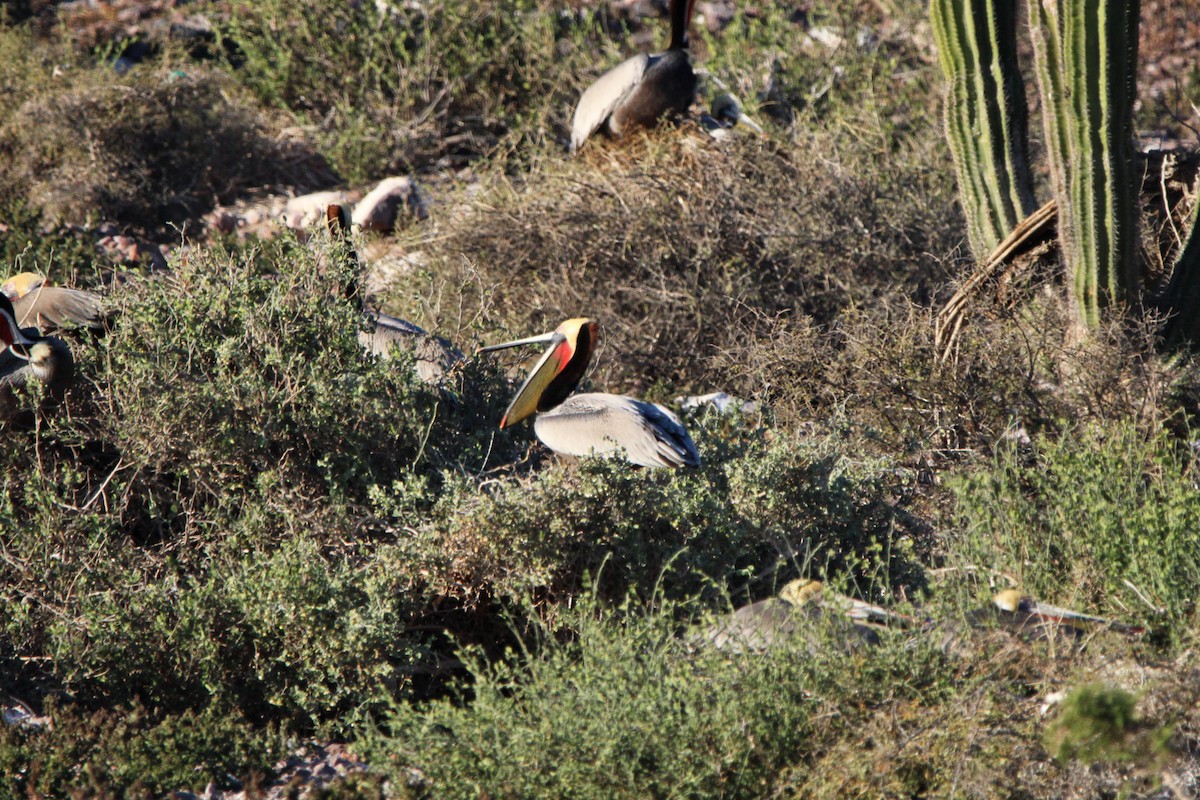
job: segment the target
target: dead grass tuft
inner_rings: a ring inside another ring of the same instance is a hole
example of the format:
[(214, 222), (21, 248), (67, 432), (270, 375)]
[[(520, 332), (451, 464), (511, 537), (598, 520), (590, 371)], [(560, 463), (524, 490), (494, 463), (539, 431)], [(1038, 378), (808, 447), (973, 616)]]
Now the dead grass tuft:
[(229, 201), (251, 190), (309, 189), (330, 184), (336, 177), (306, 142), (284, 134), (282, 118), (264, 112), (227, 77), (199, 66), (185, 70), (158, 69), (115, 81), (102, 70), (70, 69), (63, 80), (44, 75), (29, 78), (29, 98), (0, 121), (4, 167), (0, 172), (0, 181), (12, 192), (24, 194), (49, 224), (74, 224), (110, 220), (151, 233), (171, 224), (187, 227), (215, 204)]
[(1070, 323), (1056, 286), (1028, 287), (1014, 306), (994, 303), (966, 328), (951, 359), (942, 362), (934, 338), (934, 321), (930, 309), (902, 303), (872, 311), (855, 309), (826, 330), (806, 318), (772, 320), (768, 334), (722, 354), (716, 366), (742, 395), (764, 399), (782, 423), (791, 425), (843, 415), (870, 433), (887, 452), (905, 451), (925, 465), (946, 465), (974, 452), (988, 453), (997, 442), (1061, 431), (1083, 420), (1133, 419), (1145, 432), (1186, 424), (1197, 371), (1188, 359), (1163, 360), (1155, 355), (1156, 331), (1154, 323), (1122, 320), (1111, 323), (1088, 341), (1070, 341)]
[(880, 308), (884, 291), (919, 300), (928, 298), (945, 275), (943, 263), (928, 254), (952, 248), (954, 229), (928, 224), (933, 216), (953, 218), (953, 201), (946, 175), (917, 166), (918, 152), (896, 162), (883, 177), (863, 172), (861, 163), (846, 163), (864, 153), (836, 158), (831, 133), (795, 147), (749, 138), (719, 148), (702, 137), (672, 130), (641, 137), (620, 149), (597, 142), (579, 160), (545, 165), (526, 181), (494, 176), (467, 213), (449, 222), (425, 252), (431, 270), (466, 285), (469, 271), (488, 300), (491, 325), (511, 331), (543, 331), (572, 316), (589, 315), (601, 320), (606, 344), (597, 378), (602, 385), (642, 391), (659, 383), (699, 390), (714, 378), (713, 359), (717, 352), (745, 352), (746, 343), (771, 334), (774, 319), (803, 316), (825, 326), (849, 308)]

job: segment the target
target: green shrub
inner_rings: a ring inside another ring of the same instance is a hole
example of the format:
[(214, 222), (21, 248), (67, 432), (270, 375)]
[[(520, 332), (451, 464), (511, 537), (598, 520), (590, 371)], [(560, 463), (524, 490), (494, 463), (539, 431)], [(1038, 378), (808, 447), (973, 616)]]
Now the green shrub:
[(137, 798), (163, 796), (178, 789), (200, 789), (210, 782), (229, 789), (231, 775), (246, 780), (253, 772), (266, 773), (282, 752), (282, 741), (269, 730), (258, 729), (239, 714), (215, 709), (159, 717), (136, 704), (119, 709), (91, 713), (66, 705), (51, 706), (50, 713), (54, 724), (50, 730), (0, 726), (0, 798), (7, 800), (38, 796), (88, 796)]
[(632, 470), (623, 462), (586, 459), (576, 467), (550, 463), (529, 477), (493, 481), (483, 496), (471, 481), (452, 482), (426, 519), (400, 540), (390, 558), (425, 576), (433, 591), (474, 603), (480, 595), (518, 598), (535, 589), (556, 598), (581, 591), (581, 578), (604, 567), (600, 587), (607, 597), (620, 597), (631, 588), (647, 598), (657, 587), (674, 599), (726, 582), (740, 590), (749, 578), (777, 568), (852, 576), (860, 584), (920, 586), (922, 577), (915, 558), (925, 545), (900, 509), (886, 499), (906, 481), (882, 463), (849, 458), (834, 440), (766, 439), (757, 429), (721, 429), (720, 421), (690, 422), (706, 464), (696, 471)]
[(325, 719), (336, 724), (338, 716), (406, 689), (404, 669), (427, 653), (420, 636), (405, 634), (418, 598), (397, 591), (397, 579), (369, 558), (369, 552), (325, 551), (312, 539), (301, 535), (276, 548), (249, 547), (213, 552), (205, 569), (187, 572), (161, 564), (145, 558), (139, 570), (93, 568), (85, 578), (75, 577), (88, 593), (68, 600), (71, 617), (49, 620), (38, 643), (53, 652), (56, 676), (88, 703), (107, 704), (139, 697), (153, 708), (173, 710), (201, 707), (240, 708), (257, 720), (286, 719), (307, 727)]
[(509, 455), (489, 441), (504, 400), (494, 374), (467, 366), (442, 390), (420, 384), (403, 356), (387, 363), (363, 353), (355, 335), (364, 320), (338, 289), (349, 276), (316, 271), (317, 251), (283, 241), (241, 254), (197, 249), (166, 278), (134, 281), (113, 298), (118, 320), (108, 337), (73, 341), (82, 381), (62, 412), (34, 430), (13, 430), (3, 456), (5, 482), (0, 497), (0, 527), (12, 558), (3, 565), (2, 637), (19, 654), (47, 654), (47, 676), (96, 706), (140, 698), (152, 708), (178, 711), (216, 704), (309, 725), (334, 717), (404, 683), (396, 670), (416, 658), (421, 639), (403, 634), (419, 596), (403, 595), (370, 557), (368, 498), (375, 486), (405, 479), (428, 487), (420, 502), (430, 504), (444, 470)]
[(1136, 701), (1133, 695), (1119, 688), (1100, 685), (1086, 685), (1073, 690), (1063, 701), (1062, 712), (1047, 733), (1048, 746), (1058, 759), (1065, 760), (1078, 758), (1090, 761), (1103, 760), (1125, 760), (1129, 755), (1124, 749), (1126, 737), (1132, 732), (1135, 722), (1134, 708)]
[[(482, 463), (489, 446), (491, 422), (504, 400), (487, 392), (473, 404), (417, 382), (406, 358), (384, 361), (364, 354), (355, 336), (365, 322), (354, 306), (339, 299), (349, 275), (318, 272), (316, 252), (283, 240), (243, 255), (210, 250), (195, 254), (166, 280), (147, 282), (120, 297), (121, 323), (106, 344), (101, 363), (85, 363), (85, 369), (96, 368), (111, 405), (105, 416), (114, 442), (144, 479), (158, 483), (165, 471), (201, 496), (236, 496), (250, 492), (271, 500), (293, 494), (299, 503), (307, 493), (363, 501), (370, 486), (400, 478), (418, 467), (437, 469), (465, 462)], [(455, 373), (454, 380), (487, 382), (491, 374), (468, 368)]]
[(1097, 684), (1089, 684), (1075, 688), (1063, 699), (1061, 712), (1046, 732), (1047, 747), (1059, 761), (1108, 762), (1135, 762), (1151, 773), (1158, 768), (1167, 752), (1167, 745), (1172, 733), (1171, 725), (1159, 728), (1149, 727), (1135, 715), (1136, 697), (1119, 687)]
[(400, 706), (360, 744), (371, 763), (384, 765), (396, 790), (407, 786), (411, 796), (492, 797), (760, 797), (769, 794), (782, 767), (810, 755), (818, 709), (833, 706), (845, 711), (850, 726), (860, 703), (879, 698), (877, 691), (902, 661), (913, 664), (911, 649), (904, 659), (872, 654), (848, 657), (838, 650), (810, 655), (806, 638), (767, 653), (733, 655), (705, 648), (690, 653), (679, 637), (677, 618), (688, 616), (688, 605), (661, 603), (645, 607), (636, 601), (610, 608), (585, 595), (572, 609), (564, 609), (555, 622), (572, 633), (564, 638), (556, 627), (538, 627), (526, 634), (519, 660), (488, 660), (477, 650), (466, 655), (473, 682), (458, 699), (417, 706)]
[(1145, 617), (1150, 611), (1132, 587), (1164, 611), (1175, 635), (1181, 635), (1194, 613), (1194, 600), (1200, 579), (1200, 497), (1194, 490), (1189, 457), (1165, 433), (1147, 437), (1128, 421), (1101, 425), (1088, 424), (1056, 440), (1038, 439), (1035, 451), (1026, 455), (1015, 447), (1001, 447), (991, 468), (958, 479), (951, 483), (966, 539), (961, 546), (964, 558), (1017, 575), (1030, 592), (1051, 601), (1110, 609), (1125, 607), (1121, 614)]

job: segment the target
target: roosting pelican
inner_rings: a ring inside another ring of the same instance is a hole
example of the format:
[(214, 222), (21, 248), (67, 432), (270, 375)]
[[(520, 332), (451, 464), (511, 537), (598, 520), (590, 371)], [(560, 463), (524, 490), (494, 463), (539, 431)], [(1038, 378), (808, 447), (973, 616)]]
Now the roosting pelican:
[(75, 326), (102, 328), (104, 324), (104, 316), (101, 298), (93, 293), (76, 289), (51, 286), (44, 276), (31, 272), (23, 272), (9, 278), (0, 287), (0, 291), (12, 302), (15, 320), (19, 326), (34, 326), (44, 333), (57, 329)]
[(743, 606), (705, 630), (698, 638), (709, 642), (720, 649), (757, 651), (766, 649), (800, 633), (805, 634), (812, 650), (827, 644), (821, 637), (821, 630), (815, 623), (823, 619), (830, 621), (829, 631), (842, 648), (848, 650), (864, 644), (879, 644), (878, 630), (888, 628), (915, 628), (924, 626), (924, 622), (899, 613), (827, 590), (820, 581), (799, 579), (785, 584), (777, 596)]
[(687, 30), (691, 17), (694, 0), (670, 0), (669, 7), (671, 37), (668, 50), (660, 54), (637, 54), (605, 73), (583, 93), (575, 110), (572, 129), (571, 152), (575, 151), (596, 131), (602, 129), (611, 136), (621, 137), (634, 127), (653, 127), (665, 115), (686, 113), (694, 98), (697, 83), (688, 52)]
[(549, 348), (538, 362), (510, 404), (500, 424), (503, 429), (537, 413), (533, 428), (539, 440), (553, 451), (574, 456), (611, 454), (622, 449), (630, 462), (644, 467), (679, 467), (700, 465), (700, 457), (692, 440), (676, 416), (664, 407), (621, 395), (602, 393), (571, 394), (584, 376), (597, 341), (598, 324), (589, 318), (575, 318), (562, 323), (554, 332), (482, 348), (481, 353), (530, 344), (549, 344)]
[[(1080, 637), (1086, 631), (1098, 628), (1107, 628), (1121, 633), (1138, 634), (1143, 632), (1143, 628), (1042, 603), (1031, 597), (1024, 595), (1017, 589), (1007, 589), (996, 594), (993, 599), (995, 610), (991, 616), (1004, 626), (1033, 638), (1046, 638), (1050, 631), (1057, 630), (1069, 636)], [(979, 618), (987, 618), (987, 614), (980, 614)]]
[(341, 242), (345, 248), (344, 256), (354, 272), (354, 277), (344, 288), (345, 298), (361, 303), (362, 310), (370, 325), (369, 329), (360, 331), (357, 337), (364, 350), (384, 358), (389, 357), (393, 345), (412, 350), (415, 357), (415, 369), (419, 379), (425, 383), (434, 384), (442, 380), (453, 365), (463, 360), (464, 355), (445, 338), (432, 335), (417, 325), (371, 308), (360, 300), (361, 288), (359, 284), (363, 266), (350, 240), (351, 217), (347, 207), (340, 203), (327, 205), (326, 223), (332, 237)]
[(11, 389), (35, 381), (44, 384), (50, 401), (57, 401), (74, 379), (74, 362), (69, 347), (59, 338), (42, 336), (32, 328), (22, 329), (17, 323), (13, 306), (6, 296), (0, 293), (0, 339), (7, 348), (0, 353), (0, 421), (11, 417), (16, 409)]

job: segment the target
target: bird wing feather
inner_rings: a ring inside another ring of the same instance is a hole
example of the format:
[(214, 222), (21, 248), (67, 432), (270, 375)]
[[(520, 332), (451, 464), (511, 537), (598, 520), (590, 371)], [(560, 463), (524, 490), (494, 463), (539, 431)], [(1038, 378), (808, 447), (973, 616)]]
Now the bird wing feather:
[(639, 84), (654, 57), (644, 53), (633, 56), (605, 73), (584, 92), (577, 105), (573, 118), (571, 151), (575, 152), (588, 138), (603, 126), (622, 100)]
[(586, 393), (572, 396), (549, 411), (541, 413), (535, 418), (535, 433), (546, 445), (557, 452), (578, 456), (593, 454), (606, 456), (622, 449), (631, 463), (648, 467), (668, 467), (699, 466), (700, 457), (692, 440), (675, 415), (662, 407), (625, 396), (600, 393)]
[(102, 328), (104, 323), (103, 303), (99, 296), (87, 291), (62, 287), (43, 286), (14, 301), (14, 311), (19, 325), (38, 327), (43, 333), (48, 330), (76, 326), (84, 326), (92, 328)]

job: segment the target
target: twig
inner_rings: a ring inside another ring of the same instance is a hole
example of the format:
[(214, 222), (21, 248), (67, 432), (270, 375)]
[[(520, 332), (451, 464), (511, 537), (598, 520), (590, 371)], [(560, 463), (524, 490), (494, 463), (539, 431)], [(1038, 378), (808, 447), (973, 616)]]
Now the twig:
[(1166, 613), (1166, 609), (1160, 606), (1154, 605), (1140, 589), (1127, 579), (1123, 578), (1122, 581), (1151, 611), (1157, 615), (1162, 615)]
[(91, 497), (83, 506), (79, 507), (69, 504), (59, 503), (58, 505), (63, 508), (80, 513), (87, 511), (96, 501), (118, 471), (125, 466), (119, 458), (117, 463)]

